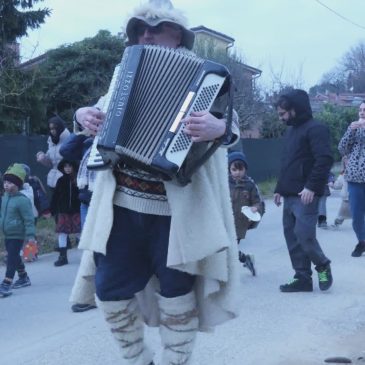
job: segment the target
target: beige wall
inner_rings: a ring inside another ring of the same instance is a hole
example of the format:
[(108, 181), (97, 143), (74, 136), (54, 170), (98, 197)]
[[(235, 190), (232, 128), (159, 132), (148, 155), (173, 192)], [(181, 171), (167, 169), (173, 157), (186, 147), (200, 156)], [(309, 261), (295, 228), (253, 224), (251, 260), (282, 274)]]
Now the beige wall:
[(206, 42), (206, 44), (214, 44), (214, 47), (222, 50), (226, 50), (226, 48), (229, 44), (229, 43), (220, 39), (216, 38), (212, 35), (208, 35), (203, 33), (197, 33), (196, 36), (196, 41), (200, 43), (202, 42)]

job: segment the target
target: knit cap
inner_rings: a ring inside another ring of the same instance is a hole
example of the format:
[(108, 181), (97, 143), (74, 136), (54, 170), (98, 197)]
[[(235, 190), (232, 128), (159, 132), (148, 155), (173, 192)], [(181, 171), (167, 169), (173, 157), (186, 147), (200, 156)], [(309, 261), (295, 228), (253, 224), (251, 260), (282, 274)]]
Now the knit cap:
[(4, 181), (8, 181), (14, 184), (20, 189), (22, 186), (24, 182), (26, 174), (26, 172), (22, 164), (18, 163), (15, 163), (10, 166), (9, 166), (4, 175), (3, 178)]
[(244, 153), (239, 151), (233, 151), (235, 152), (230, 152), (228, 156), (228, 165), (231, 166), (231, 164), (235, 161), (241, 161), (244, 165), (247, 171), (248, 167), (248, 165), (246, 157)]

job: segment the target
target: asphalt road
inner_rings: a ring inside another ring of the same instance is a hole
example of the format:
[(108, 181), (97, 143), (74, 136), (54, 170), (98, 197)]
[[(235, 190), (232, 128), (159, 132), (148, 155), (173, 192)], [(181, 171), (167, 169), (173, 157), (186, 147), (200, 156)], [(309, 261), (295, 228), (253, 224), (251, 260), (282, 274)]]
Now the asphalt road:
[[(323, 249), (332, 261), (334, 285), (328, 292), (320, 292), (315, 274), (315, 288), (313, 293), (280, 293), (277, 286), (288, 281), (293, 275), (282, 232), (281, 221), (281, 210), (268, 201), (267, 211), (257, 230), (250, 231), (244, 244), (246, 252), (254, 254), (258, 273), (257, 277), (252, 277), (246, 268), (242, 268), (240, 280), (240, 303), (242, 308), (240, 317), (217, 328), (214, 333), (199, 334), (192, 365), (310, 365), (325, 364), (323, 359), (334, 356), (344, 356), (352, 359), (354, 364), (364, 363), (358, 357), (365, 356), (365, 318), (364, 291), (365, 257), (351, 258), (351, 252), (357, 242), (349, 220), (338, 230), (318, 230), (318, 237)], [(70, 253), (69, 265), (57, 268), (53, 266), (57, 253), (43, 255), (38, 261), (27, 266), (33, 286), (15, 291), (11, 297), (0, 299), (0, 365), (110, 365), (121, 364), (118, 352), (98, 310), (81, 313), (72, 313), (68, 298), (80, 257), (80, 252), (74, 249)], [(156, 351), (156, 364), (161, 353), (157, 329), (147, 329), (146, 340)], [(336, 193), (328, 199), (328, 221), (332, 224), (341, 200)], [(4, 267), (0, 267), (0, 275), (4, 275)]]

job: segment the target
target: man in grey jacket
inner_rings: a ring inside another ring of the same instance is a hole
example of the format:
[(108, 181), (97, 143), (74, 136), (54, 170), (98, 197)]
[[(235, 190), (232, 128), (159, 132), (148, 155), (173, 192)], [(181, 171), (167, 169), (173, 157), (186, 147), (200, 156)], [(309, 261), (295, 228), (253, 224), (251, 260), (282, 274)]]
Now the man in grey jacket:
[(289, 127), (287, 130), (283, 154), (281, 169), (274, 196), (274, 202), (278, 207), (281, 203), (281, 197), (284, 196), (283, 219), (284, 234), (295, 275), (293, 280), (279, 287), (282, 292), (309, 292), (313, 291), (311, 263), (314, 263), (319, 279), (319, 289), (328, 290), (332, 284), (332, 277), (329, 259), (324, 254), (316, 238), (316, 225), (318, 214), (318, 207), (319, 199), (323, 194), (333, 160), (330, 147), (329, 129), (324, 125), (313, 119), (308, 95), (305, 91), (296, 89), (280, 96), (276, 106), (279, 117)]

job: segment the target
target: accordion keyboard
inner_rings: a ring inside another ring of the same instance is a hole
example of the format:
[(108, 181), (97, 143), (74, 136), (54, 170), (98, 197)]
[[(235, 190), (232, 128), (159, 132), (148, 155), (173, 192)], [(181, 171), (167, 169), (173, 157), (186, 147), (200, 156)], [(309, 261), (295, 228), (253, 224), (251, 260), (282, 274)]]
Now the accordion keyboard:
[[(109, 164), (104, 161), (98, 149), (97, 150), (97, 145), (99, 137), (95, 136), (90, 152), (90, 156), (87, 164), (87, 168), (92, 170), (93, 169), (100, 169), (107, 166)], [(107, 112), (109, 106), (113, 91), (114, 91), (120, 67), (119, 63), (115, 68), (109, 88), (107, 93), (104, 98), (102, 108), (101, 106), (101, 111), (105, 113)]]

